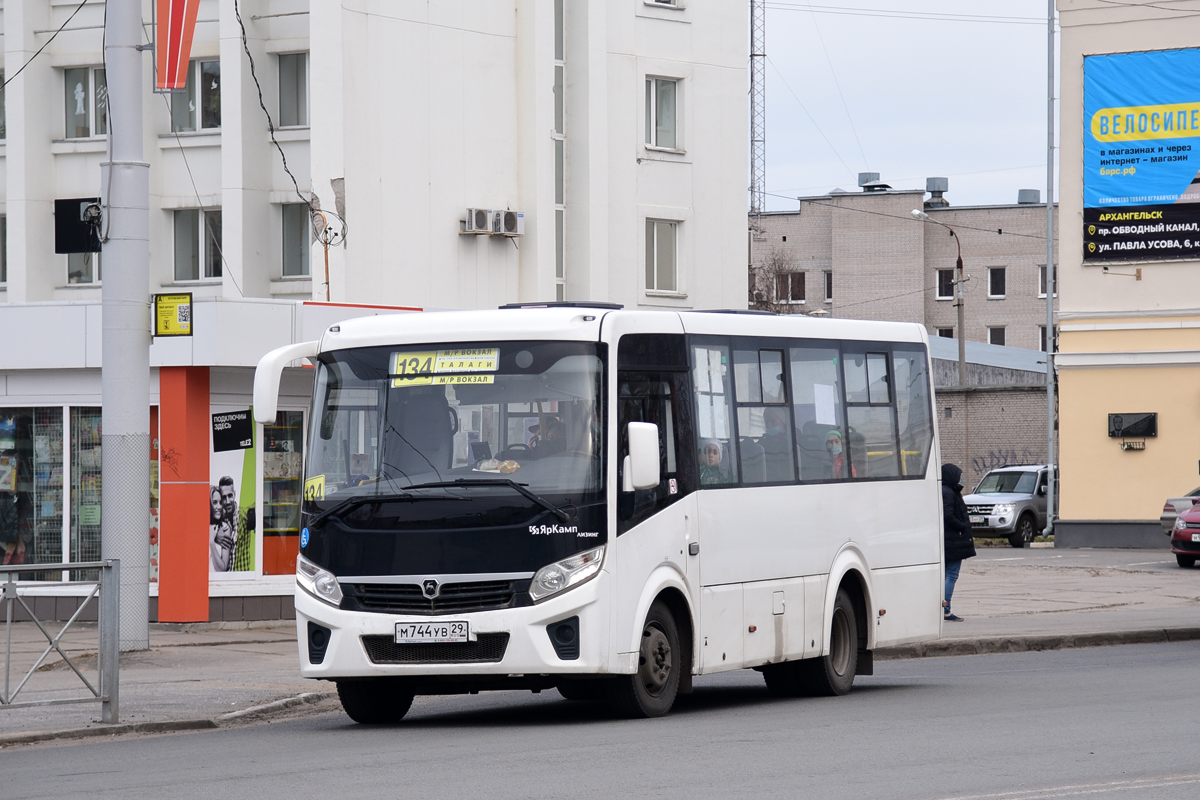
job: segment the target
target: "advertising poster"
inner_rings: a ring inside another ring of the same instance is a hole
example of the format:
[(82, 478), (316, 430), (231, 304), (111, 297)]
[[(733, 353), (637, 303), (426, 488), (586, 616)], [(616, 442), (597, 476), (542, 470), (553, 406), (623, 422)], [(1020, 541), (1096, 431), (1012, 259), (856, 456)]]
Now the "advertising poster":
[(247, 409), (214, 409), (210, 431), (210, 518), (209, 522), (210, 568), (213, 573), (250, 572), (255, 571), (256, 535), (256, 446), (251, 425), (248, 437), (243, 437), (240, 425), (251, 416)]
[(1200, 182), (1200, 48), (1166, 51), (1090, 56), (1084, 60), (1084, 262), (1145, 261), (1190, 258), (1200, 255)]

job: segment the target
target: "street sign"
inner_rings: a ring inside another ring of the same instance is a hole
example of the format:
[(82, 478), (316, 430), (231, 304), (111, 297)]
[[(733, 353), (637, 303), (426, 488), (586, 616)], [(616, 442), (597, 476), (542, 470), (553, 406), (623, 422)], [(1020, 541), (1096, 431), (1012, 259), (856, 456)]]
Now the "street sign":
[(154, 327), (153, 336), (159, 337), (184, 336), (192, 336), (192, 293), (183, 293), (181, 294), (157, 294), (153, 295), (154, 307)]

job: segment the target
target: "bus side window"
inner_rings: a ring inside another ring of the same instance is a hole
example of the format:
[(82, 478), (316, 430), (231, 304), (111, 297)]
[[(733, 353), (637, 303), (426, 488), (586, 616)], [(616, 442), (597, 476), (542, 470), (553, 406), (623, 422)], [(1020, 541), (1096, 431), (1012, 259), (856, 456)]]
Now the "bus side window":
[(806, 482), (848, 479), (850, 473), (846, 466), (848, 459), (844, 448), (845, 428), (842, 404), (842, 389), (838, 366), (839, 352), (836, 346), (814, 344), (792, 346), (789, 351), (793, 395), (792, 400), (801, 480)]
[(893, 352), (895, 375), (893, 383), (896, 398), (902, 475), (910, 477), (924, 477), (930, 455), (933, 433), (931, 400), (925, 349), (918, 345), (895, 346)]
[(694, 420), (699, 460), (699, 481), (701, 488), (706, 487), (736, 484), (738, 477), (737, 463), (731, 437), (731, 415), (732, 399), (729, 370), (729, 347), (721, 344), (697, 344), (692, 347), (692, 381), (695, 395), (696, 411)]

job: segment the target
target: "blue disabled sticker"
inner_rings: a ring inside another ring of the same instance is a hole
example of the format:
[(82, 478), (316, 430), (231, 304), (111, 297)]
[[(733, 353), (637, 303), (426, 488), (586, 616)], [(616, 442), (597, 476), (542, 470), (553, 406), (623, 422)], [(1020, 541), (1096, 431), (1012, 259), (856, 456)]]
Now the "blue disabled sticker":
[(301, 534), (300, 543), (301, 547), (306, 547), (309, 541), (309, 531), (307, 528), (303, 528)]

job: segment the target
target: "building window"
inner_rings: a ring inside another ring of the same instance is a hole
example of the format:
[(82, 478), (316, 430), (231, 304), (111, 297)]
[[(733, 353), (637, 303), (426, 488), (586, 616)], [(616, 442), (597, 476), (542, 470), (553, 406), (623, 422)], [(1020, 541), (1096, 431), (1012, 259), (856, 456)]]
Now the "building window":
[(186, 90), (172, 93), (171, 106), (172, 128), (173, 132), (187, 132), (208, 129), (219, 129), (221, 125), (220, 72), (220, 61), (194, 61), (189, 66)]
[[(1040, 350), (1045, 352), (1047, 348), (1046, 334), (1047, 328), (1043, 325), (1039, 327), (1039, 332)], [(1057, 350), (1057, 341), (1058, 331), (1055, 327), (1054, 338), (1054, 349)]]
[[(7, 219), (5, 215), (0, 215), (0, 284), (7, 284)], [(1, 82), (3, 77), (0, 77)]]
[(1006, 267), (992, 267), (988, 269), (988, 294), (989, 298), (1004, 298), (1006, 295)]
[(307, 75), (308, 53), (283, 54), (278, 57), (279, 67), (279, 123), (281, 127), (290, 127), (305, 126), (309, 125)]
[(646, 291), (667, 292), (678, 292), (677, 271), (677, 222), (647, 219), (646, 224)]
[(677, 123), (678, 117), (677, 101), (678, 93), (678, 81), (664, 78), (646, 78), (646, 120), (645, 141), (648, 146), (666, 149), (678, 149)]
[(954, 337), (954, 327), (940, 327), (936, 329), (937, 337), (953, 339)]
[(286, 277), (310, 276), (311, 227), (309, 206), (300, 203), (282, 205), (282, 275)]
[(554, 0), (554, 127), (552, 134), (554, 157), (554, 193), (555, 215), (554, 235), (555, 271), (555, 300), (566, 301), (565, 250), (565, 215), (566, 211), (565, 182), (565, 66), (565, 13), (564, 0)]
[(174, 237), (175, 281), (187, 281), (218, 278), (222, 277), (221, 236), (221, 211), (217, 209), (190, 209), (174, 211)]
[(678, 0), (652, 0), (652, 3), (656, 5), (674, 6), (678, 6)]
[(107, 93), (104, 68), (72, 68), (64, 70), (65, 112), (65, 138), (71, 139), (105, 135), (107, 131)]
[(833, 276), (832, 271), (824, 271), (824, 301), (827, 303), (832, 303), (833, 299)]
[[(1039, 292), (1038, 296), (1045, 299), (1046, 293), (1046, 276), (1047, 272), (1046, 265), (1039, 265)], [(1054, 279), (1054, 296), (1057, 296), (1058, 278), (1059, 269), (1055, 264)]]
[(71, 253), (67, 255), (67, 278), (69, 284), (92, 284), (101, 282), (101, 252), (85, 252), (83, 253)]
[(777, 303), (794, 304), (803, 304), (805, 300), (805, 272), (793, 272), (791, 273), (780, 273), (775, 275), (775, 299)]
[(1005, 328), (1001, 326), (999, 327), (988, 327), (988, 343), (994, 345), (1005, 346)]
[(3, 70), (0, 70), (0, 140), (6, 139), (6, 91), (4, 86), (5, 82), (5, 74)]
[(954, 269), (937, 269), (937, 294), (936, 296), (938, 300), (953, 299), (954, 295)]

